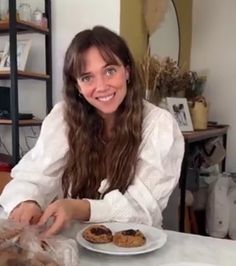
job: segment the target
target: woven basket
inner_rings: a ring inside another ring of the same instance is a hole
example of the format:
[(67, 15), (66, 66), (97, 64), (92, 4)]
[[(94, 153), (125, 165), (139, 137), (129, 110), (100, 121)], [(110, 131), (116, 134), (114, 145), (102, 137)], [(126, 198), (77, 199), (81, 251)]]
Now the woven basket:
[(208, 111), (209, 107), (204, 97), (200, 96), (202, 97), (197, 97), (190, 105), (190, 111), (193, 125), (194, 129), (199, 130), (207, 129), (208, 117)]

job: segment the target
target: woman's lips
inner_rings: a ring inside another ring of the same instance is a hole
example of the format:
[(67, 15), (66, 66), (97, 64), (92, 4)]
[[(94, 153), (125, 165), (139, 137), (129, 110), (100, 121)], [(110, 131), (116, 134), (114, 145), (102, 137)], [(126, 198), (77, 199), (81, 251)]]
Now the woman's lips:
[(104, 96), (96, 97), (96, 99), (102, 102), (106, 102), (109, 101), (114, 98), (115, 94), (116, 93), (114, 93)]

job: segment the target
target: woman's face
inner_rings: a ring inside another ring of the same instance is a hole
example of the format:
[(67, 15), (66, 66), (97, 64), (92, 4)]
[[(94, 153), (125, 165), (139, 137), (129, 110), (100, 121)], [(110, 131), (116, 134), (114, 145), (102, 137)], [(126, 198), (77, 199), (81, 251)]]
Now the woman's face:
[(129, 72), (118, 58), (116, 58), (118, 63), (117, 65), (110, 65), (106, 62), (104, 60), (96, 47), (90, 47), (84, 55), (85, 64), (85, 68), (77, 80), (79, 91), (90, 104), (96, 108), (98, 112), (103, 118), (110, 117), (110, 115), (115, 113), (121, 103), (126, 95), (127, 91), (127, 87), (126, 83), (129, 78)]

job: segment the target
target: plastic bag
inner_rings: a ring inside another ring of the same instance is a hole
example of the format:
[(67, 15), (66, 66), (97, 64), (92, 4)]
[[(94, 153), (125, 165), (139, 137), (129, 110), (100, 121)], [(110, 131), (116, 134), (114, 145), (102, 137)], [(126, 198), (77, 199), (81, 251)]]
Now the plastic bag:
[(9, 220), (0, 219), (0, 266), (18, 265), (37, 266), (74, 266), (79, 264), (78, 251), (76, 243), (74, 240), (60, 237), (57, 236), (45, 239), (40, 239), (39, 237), (40, 229), (34, 226), (23, 226), (15, 223)]

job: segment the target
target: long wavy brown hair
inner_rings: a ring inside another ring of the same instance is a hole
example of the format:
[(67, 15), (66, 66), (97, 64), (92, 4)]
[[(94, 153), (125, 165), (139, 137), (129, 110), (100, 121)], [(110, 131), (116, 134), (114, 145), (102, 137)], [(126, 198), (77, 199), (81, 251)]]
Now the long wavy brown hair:
[[(135, 65), (133, 58), (124, 40), (119, 36), (113, 32), (101, 26), (97, 26), (90, 30), (85, 30), (77, 34), (72, 41), (66, 53), (64, 63), (64, 95), (66, 104), (65, 107), (65, 119), (69, 128), (68, 138), (69, 146), (69, 152), (66, 167), (62, 179), (62, 184), (65, 198), (69, 195), (73, 198), (86, 198), (97, 199), (102, 197), (107, 193), (112, 190), (118, 189), (121, 193), (125, 192), (134, 179), (138, 151), (141, 140), (142, 126), (142, 112), (143, 106), (139, 82)], [(85, 66), (84, 54), (90, 47), (96, 47), (105, 61), (109, 64), (120, 64), (117, 59), (118, 57), (123, 65), (129, 69), (129, 79), (127, 86), (127, 93), (123, 101), (116, 111), (114, 127), (112, 132), (112, 136), (107, 143), (104, 140), (104, 135), (105, 127), (103, 118), (97, 113), (96, 109), (85, 100), (78, 90), (77, 79), (82, 72)], [(98, 191), (101, 181), (106, 178), (109, 184), (104, 194), (100, 195)]]

